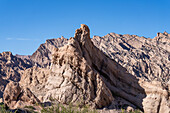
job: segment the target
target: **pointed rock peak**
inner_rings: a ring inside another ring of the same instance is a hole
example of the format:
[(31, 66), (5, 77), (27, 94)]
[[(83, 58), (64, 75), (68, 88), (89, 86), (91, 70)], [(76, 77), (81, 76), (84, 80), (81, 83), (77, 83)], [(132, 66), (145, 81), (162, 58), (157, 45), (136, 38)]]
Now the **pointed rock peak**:
[(65, 39), (64, 36), (61, 36), (61, 39)]
[(13, 54), (9, 51), (6, 52), (4, 52), (1, 54), (11, 55)]
[(13, 56), (11, 52), (9, 51), (5, 52), (0, 53), (0, 55), (5, 56), (12, 57)]
[(157, 34), (158, 38), (160, 35), (160, 37), (163, 36), (168, 36), (168, 34), (165, 30), (164, 33), (162, 33), (158, 32)]
[(167, 36), (168, 34), (165, 30), (163, 34)]
[(87, 41), (91, 41), (90, 38), (90, 31), (88, 26), (84, 24), (81, 24), (81, 27), (74, 32), (76, 32), (74, 38), (78, 40), (79, 43), (83, 43)]
[(157, 34), (157, 38), (158, 37), (163, 33), (158, 32)]

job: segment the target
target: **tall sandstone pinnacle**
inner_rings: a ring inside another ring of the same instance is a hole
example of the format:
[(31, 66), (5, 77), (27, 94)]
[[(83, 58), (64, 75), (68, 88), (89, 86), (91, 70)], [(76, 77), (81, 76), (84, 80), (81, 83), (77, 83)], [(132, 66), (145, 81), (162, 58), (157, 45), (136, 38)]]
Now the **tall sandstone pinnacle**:
[[(20, 83), (21, 87), (29, 88), (33, 94), (37, 97), (41, 97), (40, 101), (45, 102), (50, 101), (50, 97), (51, 98), (55, 99), (62, 103), (66, 104), (70, 103), (77, 104), (75, 103), (87, 104), (95, 108), (101, 108), (106, 107), (116, 109), (118, 109), (117, 105), (126, 101), (126, 105), (136, 107), (142, 110), (147, 113), (170, 113), (169, 94), (169, 87), (164, 85), (157, 81), (149, 82), (144, 81), (132, 75), (124, 68), (112, 59), (111, 59), (92, 44), (90, 37), (90, 31), (87, 25), (82, 24), (80, 29), (77, 29), (74, 37), (69, 40), (67, 44), (62, 47), (54, 49), (54, 52), (51, 64), (50, 69), (37, 67), (33, 67), (26, 70), (22, 76)], [(124, 104), (123, 103), (122, 108)]]
[[(71, 103), (75, 104), (75, 105), (79, 103), (84, 104), (88, 104), (96, 108), (101, 108), (107, 106), (111, 104), (113, 100), (113, 97), (110, 91), (106, 86), (99, 73), (92, 68), (91, 67), (88, 63), (92, 61), (88, 58), (89, 62), (84, 58), (83, 54), (86, 54), (84, 50), (82, 52), (82, 46), (89, 44), (90, 47), (93, 47), (89, 35), (89, 31), (88, 27), (84, 25), (80, 29), (76, 30), (75, 38), (71, 38), (67, 45), (66, 45), (55, 50), (54, 53), (50, 72), (46, 69), (39, 69), (41, 68), (36, 69), (36, 67), (32, 68), (32, 75), (28, 75), (31, 69), (22, 76), (20, 83), (25, 86), (29, 86), (32, 92), (39, 97), (43, 97), (43, 102), (48, 101), (51, 97), (56, 99), (60, 102), (66, 104)], [(38, 76), (38, 73), (42, 73), (42, 78), (40, 74)], [(30, 76), (31, 78), (32, 81), (30, 81)], [(42, 90), (43, 86), (44, 88), (42, 92)]]

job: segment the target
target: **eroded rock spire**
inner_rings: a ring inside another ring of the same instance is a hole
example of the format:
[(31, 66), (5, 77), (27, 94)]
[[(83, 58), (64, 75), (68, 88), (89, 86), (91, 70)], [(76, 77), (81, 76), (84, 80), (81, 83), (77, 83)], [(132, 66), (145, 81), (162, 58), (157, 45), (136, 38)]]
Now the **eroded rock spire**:
[[(168, 88), (163, 87), (160, 82), (148, 82), (134, 76), (128, 73), (127, 69), (123, 67), (118, 63), (114, 60), (104, 54), (104, 53), (94, 46), (90, 39), (90, 31), (87, 26), (82, 24), (80, 29), (76, 30), (75, 37), (70, 39), (68, 43), (61, 47), (55, 50), (53, 56), (51, 65), (51, 69), (39, 67), (33, 67), (25, 70), (20, 81), (20, 85), (25, 88), (29, 88), (30, 90), (35, 96), (40, 98), (41, 102), (49, 102), (51, 98), (56, 100), (61, 103), (66, 104), (71, 103), (76, 106), (78, 102), (80, 107), (84, 105), (89, 105), (95, 108), (101, 108), (106, 107), (110, 109), (119, 109), (130, 106), (134, 108), (138, 108), (148, 113), (169, 113), (169, 92)], [(119, 43), (122, 47), (128, 50), (127, 45), (123, 45), (123, 43)], [(9, 95), (10, 101), (14, 99)], [(27, 100), (22, 102), (27, 103)], [(10, 104), (9, 107), (13, 105)], [(5, 90), (8, 91), (8, 89)]]

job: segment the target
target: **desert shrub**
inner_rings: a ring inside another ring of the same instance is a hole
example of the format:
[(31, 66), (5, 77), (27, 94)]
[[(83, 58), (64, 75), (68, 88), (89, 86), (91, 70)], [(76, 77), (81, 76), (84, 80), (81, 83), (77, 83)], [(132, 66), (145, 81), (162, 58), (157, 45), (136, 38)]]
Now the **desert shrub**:
[(73, 107), (70, 103), (69, 106), (66, 107), (60, 104), (56, 105), (58, 106), (52, 106), (47, 108), (43, 107), (43, 110), (42, 108), (41, 113), (98, 113), (94, 110), (90, 110), (88, 106), (86, 106), (80, 109), (78, 108)]
[(6, 106), (2, 103), (0, 103), (0, 113), (13, 113), (9, 111), (8, 112)]
[(128, 112), (124, 109), (121, 109), (121, 113), (144, 113), (142, 112), (138, 109), (136, 109), (133, 111)]

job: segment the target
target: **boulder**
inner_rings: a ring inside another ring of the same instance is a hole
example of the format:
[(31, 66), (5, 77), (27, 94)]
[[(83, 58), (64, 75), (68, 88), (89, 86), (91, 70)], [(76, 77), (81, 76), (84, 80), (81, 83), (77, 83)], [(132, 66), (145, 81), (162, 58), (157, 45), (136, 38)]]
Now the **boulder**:
[(23, 88), (18, 84), (20, 83), (16, 82), (10, 81), (12, 82), (8, 83), (5, 89), (3, 96), (4, 104), (6, 104), (10, 109), (23, 108), (25, 106), (27, 106), (35, 104), (40, 102), (28, 88)]

